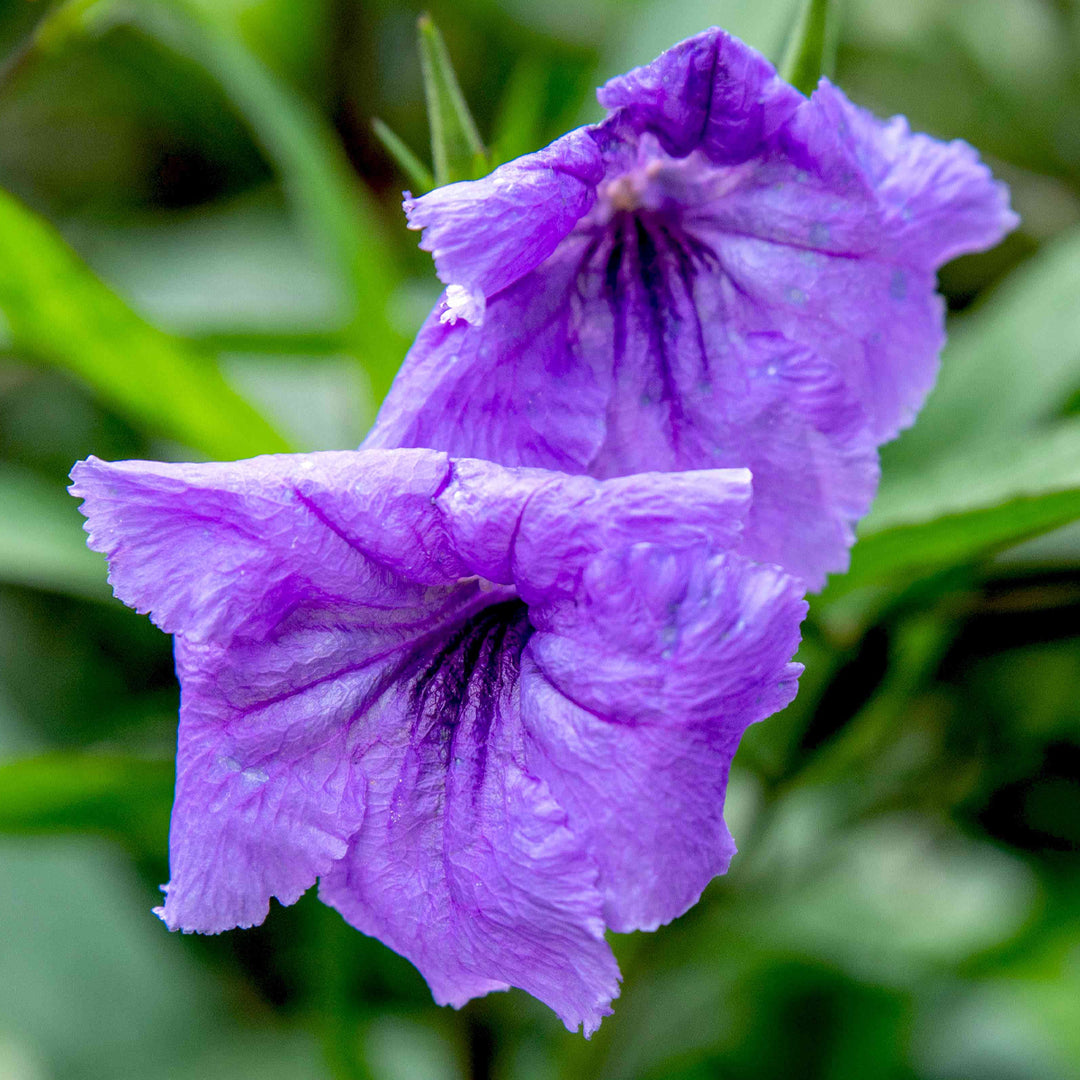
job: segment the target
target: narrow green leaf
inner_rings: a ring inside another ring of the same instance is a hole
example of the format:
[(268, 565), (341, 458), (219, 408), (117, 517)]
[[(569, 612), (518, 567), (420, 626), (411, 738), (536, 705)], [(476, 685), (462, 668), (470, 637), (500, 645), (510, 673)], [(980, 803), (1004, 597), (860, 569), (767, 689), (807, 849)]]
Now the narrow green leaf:
[(835, 57), (838, 20), (835, 9), (835, 0), (804, 0), (799, 18), (790, 37), (780, 69), (783, 78), (793, 86), (805, 94), (810, 94), (817, 85), (821, 76), (831, 71)]
[(103, 558), (86, 547), (86, 537), (76, 503), (60, 485), (51, 483), (29, 471), (5, 464), (0, 466), (0, 581), (39, 588), (90, 599), (106, 599), (111, 595), (106, 580), (106, 566)]
[(32, 34), (32, 46), (43, 51), (58, 51), (67, 45), (71, 39), (83, 33), (87, 25), (88, 20), (93, 18), (93, 9), (98, 8), (101, 0), (66, 0), (38, 23)]
[(857, 587), (884, 582), (902, 575), (920, 577), (951, 565), (965, 563), (1080, 519), (1080, 487), (1041, 496), (1018, 498), (996, 506), (978, 508), (937, 519), (931, 522), (896, 527), (868, 537), (855, 548), (850, 572), (829, 588), (830, 598), (846, 593)]
[(211, 357), (149, 325), (98, 279), (51, 227), (6, 192), (0, 192), (0, 305), (13, 346), (31, 358), (72, 372), (137, 425), (159, 432), (216, 458), (234, 458), (289, 449), (283, 439), (255, 410), (228, 386)]
[(0, 835), (75, 831), (101, 833), (133, 844), (142, 850), (159, 851), (166, 841), (174, 781), (174, 764), (170, 761), (64, 752), (57, 752), (0, 763)]
[(372, 128), (383, 147), (403, 172), (415, 189), (414, 194), (421, 194), (430, 190), (436, 185), (432, 174), (401, 138), (380, 119), (374, 118), (372, 122)]
[(188, 335), (188, 340), (216, 353), (239, 353), (263, 355), (311, 356), (340, 355), (347, 349), (347, 344), (339, 333), (333, 332), (274, 330), (261, 331), (256, 329), (242, 330), (213, 331)]
[(976, 454), (953, 455), (922, 475), (885, 481), (877, 505), (860, 528), (849, 573), (831, 580), (824, 599), (834, 599), (861, 586), (886, 583), (895, 578), (921, 576), (955, 565), (969, 563), (992, 552), (1080, 519), (1080, 421), (1070, 420), (1040, 434), (1031, 435)]
[(422, 15), (418, 21), (418, 37), (431, 137), (435, 183), (439, 186), (456, 181), (476, 178), (489, 170), (488, 157), (457, 80), (444, 40), (429, 15)]
[(343, 333), (349, 349), (357, 354), (371, 382), (376, 402), (382, 399), (409, 344), (388, 318), (389, 299), (401, 275), (374, 201), (356, 177), (338, 141), (316, 110), (287, 87), (245, 47), (242, 41), (188, 0), (69, 0), (49, 16), (40, 32), (55, 51), (65, 35), (49, 33), (48, 22), (58, 19), (68, 35), (77, 27), (100, 32), (118, 24), (132, 25), (162, 45), (200, 66), (216, 79), (277, 172), (302, 228), (342, 283)]

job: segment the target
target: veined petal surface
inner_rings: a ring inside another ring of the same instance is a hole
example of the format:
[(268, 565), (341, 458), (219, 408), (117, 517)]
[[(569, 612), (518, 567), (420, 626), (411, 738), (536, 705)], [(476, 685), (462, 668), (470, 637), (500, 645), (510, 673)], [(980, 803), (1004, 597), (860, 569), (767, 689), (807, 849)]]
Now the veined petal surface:
[(172, 875), (161, 916), (171, 928), (209, 932), (261, 922), (273, 896), (289, 904), (320, 877), (320, 895), (362, 931), (375, 935), (418, 965), (439, 1001), (456, 1005), (492, 990), (518, 985), (550, 1005), (569, 1027), (594, 1031), (618, 990), (618, 971), (603, 934), (607, 928), (655, 927), (687, 907), (734, 850), (721, 815), (727, 772), (742, 729), (790, 701), (799, 669), (791, 663), (805, 606), (793, 578), (735, 553), (751, 506), (751, 477), (745, 469), (645, 474), (606, 480), (464, 459), (429, 450), (368, 450), (201, 465), (86, 461), (72, 472), (93, 546), (108, 556), (116, 594), (175, 635), (181, 706), (176, 795), (170, 842)]
[[(937, 267), (957, 254), (989, 248), (1017, 223), (1005, 190), (967, 145), (912, 133), (903, 119), (882, 122), (854, 106), (826, 80), (809, 99), (783, 83), (763, 56), (715, 28), (679, 44), (652, 63), (609, 81), (599, 95), (610, 116), (498, 171), (490, 178), (436, 191), (410, 203), (410, 224), (422, 226), (446, 283), (483, 282), (483, 319), (455, 316), (475, 306), (470, 293), (449, 290), (418, 338), (365, 446), (429, 446), (464, 455), (606, 477), (648, 469), (750, 468), (755, 477), (755, 508), (740, 550), (756, 560), (777, 561), (814, 589), (846, 565), (856, 522), (868, 509), (877, 485), (876, 448), (912, 421), (933, 383), (944, 338), (944, 305), (935, 290)], [(535, 176), (555, 177), (561, 156), (582, 187), (573, 198), (538, 199)], [(562, 239), (540, 262), (538, 236)], [(512, 224), (514, 200), (529, 223)], [(513, 251), (509, 229), (518, 230), (520, 259)], [(507, 268), (502, 279), (493, 272), (494, 259)]]

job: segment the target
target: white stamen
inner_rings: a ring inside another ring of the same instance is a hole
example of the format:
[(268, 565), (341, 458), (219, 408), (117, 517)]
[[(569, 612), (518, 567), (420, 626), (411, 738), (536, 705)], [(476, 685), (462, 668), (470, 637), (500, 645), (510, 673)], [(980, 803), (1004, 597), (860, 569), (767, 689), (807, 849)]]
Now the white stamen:
[(474, 326), (478, 326), (482, 324), (486, 306), (486, 298), (481, 291), (472, 291), (460, 284), (450, 284), (446, 291), (446, 309), (440, 317), (440, 322), (455, 325), (459, 318)]

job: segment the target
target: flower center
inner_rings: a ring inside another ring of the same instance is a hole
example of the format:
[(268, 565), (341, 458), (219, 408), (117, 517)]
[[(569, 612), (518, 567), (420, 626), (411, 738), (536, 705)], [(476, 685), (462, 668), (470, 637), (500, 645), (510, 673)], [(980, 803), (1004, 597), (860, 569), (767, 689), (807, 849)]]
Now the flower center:
[(662, 180), (665, 163), (659, 159), (653, 159), (614, 178), (602, 185), (600, 192), (601, 200), (612, 214), (623, 211), (631, 212), (641, 209), (658, 210), (666, 197)]
[(470, 745), (482, 746), (498, 710), (500, 697), (511, 690), (518, 676), (521, 651), (531, 635), (527, 606), (518, 598), (495, 603), (470, 616), (419, 661), (410, 694), (410, 704), (414, 722), (412, 741), (414, 745), (422, 744), (436, 750), (444, 765), (448, 765), (455, 754), (454, 746), (459, 727), (467, 721)]

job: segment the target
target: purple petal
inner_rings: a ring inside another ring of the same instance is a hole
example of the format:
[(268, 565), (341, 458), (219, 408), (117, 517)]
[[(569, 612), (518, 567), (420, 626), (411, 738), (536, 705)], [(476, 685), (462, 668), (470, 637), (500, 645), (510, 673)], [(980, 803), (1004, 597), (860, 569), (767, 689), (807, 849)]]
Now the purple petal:
[(661, 547), (640, 544), (597, 557), (588, 567), (580, 592), (569, 602), (530, 609), (537, 631), (523, 657), (522, 708), (530, 740), (529, 765), (544, 778), (599, 863), (605, 920), (614, 930), (652, 929), (687, 910), (714, 875), (725, 872), (735, 848), (722, 817), (728, 770), (744, 727), (784, 707), (793, 698), (801, 665), (791, 664), (805, 607), (799, 588), (781, 572), (729, 555), (702, 559)]
[(600, 482), (586, 477), (566, 477), (537, 489), (522, 511), (513, 549), (514, 582), (522, 596), (531, 603), (543, 603), (573, 595), (580, 589), (584, 573), (596, 555), (640, 544), (660, 545), (666, 548), (722, 551), (738, 545), (751, 501), (751, 477), (745, 469), (695, 471), (677, 474), (645, 473)]
[[(768, 263), (774, 245), (724, 234), (710, 221), (698, 220), (682, 234), (663, 225), (641, 226), (624, 221), (580, 273), (579, 317), (590, 326), (588, 363), (612, 372), (612, 394), (607, 404), (605, 441), (588, 470), (602, 476), (658, 468), (748, 467), (754, 477), (754, 500), (742, 550), (750, 558), (779, 563), (818, 589), (826, 571), (845, 570), (855, 522), (870, 507), (878, 476), (875, 447), (867, 438), (862, 398), (851, 385), (842, 366), (826, 357), (840, 336), (830, 321), (805, 311), (779, 284), (775, 308), (762, 296), (761, 282), (772, 283)], [(844, 296), (841, 302), (860, 318), (871, 320), (870, 311)], [(807, 251), (790, 252), (805, 285)], [(838, 263), (844, 272), (860, 269), (846, 259)], [(776, 259), (787, 259), (788, 248), (780, 245)], [(811, 335), (813, 348), (799, 341)], [(617, 253), (618, 274), (610, 273)]]
[(649, 132), (657, 136), (666, 152), (680, 158), (698, 148), (717, 164), (736, 164), (752, 157), (801, 104), (803, 97), (779, 78), (773, 67), (761, 54), (720, 29), (712, 28), (675, 45), (651, 63), (609, 80), (596, 94), (602, 107), (618, 112), (618, 120), (639, 133)]
[(958, 139), (946, 143), (910, 130), (907, 119), (899, 115), (883, 121), (853, 103), (825, 78), (792, 124), (793, 137), (804, 142), (822, 173), (830, 173), (838, 182), (845, 170), (857, 172), (881, 205), (882, 248), (897, 259), (932, 270), (959, 255), (992, 247), (1020, 223), (1017, 215), (1010, 210), (1008, 186), (994, 178), (973, 147)]
[(445, 539), (444, 522), (430, 501), (449, 477), (449, 460), (440, 452), (346, 452), (269, 456), (231, 463), (178, 464), (138, 461), (106, 463), (92, 457), (73, 468), (71, 493), (82, 500), (90, 547), (106, 555), (116, 596), (170, 633), (179, 632), (191, 641), (226, 640), (239, 633), (258, 635), (271, 631), (299, 600), (325, 600), (330, 604), (366, 589), (373, 599), (398, 596), (398, 574), (419, 585), (452, 582), (466, 573)]
[[(182, 699), (169, 887), (161, 915), (170, 927), (211, 932), (262, 921), (272, 896), (290, 904), (320, 876), (326, 902), (418, 964), (438, 1000), (458, 1005), (479, 993), (518, 985), (549, 1004), (571, 1028), (595, 1029), (617, 991), (618, 971), (603, 936), (605, 926), (654, 926), (685, 906), (731, 854), (721, 812), (726, 770), (743, 726), (789, 701), (798, 669), (789, 664), (804, 607), (790, 578), (720, 551), (738, 543), (751, 497), (746, 470), (641, 475), (604, 481), (407, 450), (298, 455), (218, 465), (85, 462), (73, 472), (94, 548), (107, 552), (117, 593), (175, 634)], [(612, 810), (588, 804), (589, 793), (609, 787)], [(665, 848), (649, 857), (639, 847), (648, 836)], [(675, 798), (687, 783), (708, 796)]]
[(449, 478), (448, 458), (434, 452), (347, 453), (260, 458), (238, 463), (192, 465), (88, 460), (74, 467), (72, 492), (82, 499), (91, 546), (107, 555), (117, 596), (177, 635), (177, 669), (182, 688), (176, 796), (170, 843), (171, 878), (161, 915), (170, 927), (211, 932), (262, 922), (272, 896), (291, 904), (343, 855), (363, 816), (364, 777), (350, 758), (351, 726), (361, 702), (380, 682), (398, 652), (472, 599), (475, 586), (432, 602), (433, 586), (450, 586), (468, 572), (455, 557), (432, 499)]
[(603, 163), (598, 148), (585, 129), (574, 130), (542, 151), (503, 165), (481, 180), (461, 182), (439, 188), (417, 199), (407, 198), (404, 204), (410, 228), (423, 230), (421, 249), (431, 252), (452, 303), (443, 309), (443, 319), (453, 323), (459, 318), (478, 325), (482, 320), (486, 300), (515, 281), (548, 257), (595, 201), (595, 187), (603, 175)]
[[(804, 228), (776, 228), (770, 236), (765, 221), (771, 208), (760, 201), (755, 214), (748, 201), (746, 209), (755, 222), (742, 222), (751, 234), (809, 246), (829, 258), (815, 271), (808, 262), (800, 269), (797, 250), (773, 258), (774, 279), (778, 286), (805, 295), (807, 306), (833, 325), (819, 337), (809, 326), (799, 339), (823, 349), (831, 338), (834, 355), (867, 408), (872, 439), (883, 443), (913, 422), (936, 378), (940, 351), (944, 343), (944, 305), (935, 292), (937, 268), (955, 256), (992, 247), (1019, 223), (1009, 207), (1008, 187), (994, 179), (973, 148), (959, 140), (946, 143), (912, 132), (903, 116), (883, 122), (855, 105), (825, 79), (809, 101), (802, 106), (785, 134), (786, 154), (811, 173), (793, 175), (804, 209)], [(759, 298), (780, 310), (779, 287)]]
[[(825, 82), (809, 100), (779, 81), (767, 60), (720, 30), (710, 30), (674, 47), (651, 64), (610, 81), (599, 95), (612, 114), (601, 124), (554, 144), (538, 158), (538, 168), (593, 138), (604, 162), (595, 202), (545, 260), (490, 297), (484, 325), (440, 326), (441, 305), (416, 341), (366, 446), (431, 446), (464, 456), (606, 476), (642, 471), (747, 467), (753, 472), (755, 496), (741, 551), (750, 558), (778, 562), (818, 589), (829, 572), (845, 569), (856, 522), (870, 506), (877, 482), (876, 447), (910, 423), (933, 383), (944, 335), (944, 305), (935, 292), (935, 270), (947, 258), (991, 245), (1016, 224), (1004, 191), (969, 147), (911, 134), (902, 119), (879, 123)], [(433, 201), (423, 223), (462, 258), (446, 281), (489, 272), (488, 256), (478, 249), (486, 193), (470, 187), (468, 221)], [(535, 251), (531, 227), (522, 227), (523, 261), (500, 255), (518, 276)], [(492, 221), (510, 221), (500, 197), (489, 196)]]
[(370, 674), (353, 663), (344, 635), (327, 658), (333, 671), (322, 676), (294, 662), (295, 636), (287, 635), (273, 644), (240, 642), (227, 647), (176, 639), (177, 671), (182, 687), (176, 794), (170, 831), (170, 879), (164, 905), (156, 911), (170, 928), (209, 933), (260, 924), (268, 914), (270, 896), (291, 905), (348, 850), (348, 842), (363, 820), (365, 779), (351, 759), (349, 725), (354, 704)]
[(454, 326), (441, 322), (442, 304), (438, 305), (421, 330), (365, 443), (364, 447), (437, 446), (457, 455), (489, 459), (507, 465), (525, 464), (573, 472), (584, 471), (604, 440), (604, 413), (609, 395), (610, 373), (593, 370), (571, 347), (577, 332), (569, 299), (583, 243), (571, 241), (544, 264), (544, 272), (529, 274), (497, 295), (488, 305), (488, 315), (482, 328), (460, 321)]
[(605, 939), (596, 867), (546, 785), (525, 770), (518, 692), (520, 652), (532, 631), (522, 602), (509, 601), (486, 609), (413, 658), (409, 671), (375, 703), (361, 762), (369, 780), (367, 817), (348, 854), (322, 882), (319, 894), (351, 923), (409, 958), (424, 974), (438, 1003), (460, 1006), (473, 997), (514, 984), (551, 1006), (572, 1031), (583, 1023), (586, 1035), (595, 1030), (617, 992), (618, 971)]

